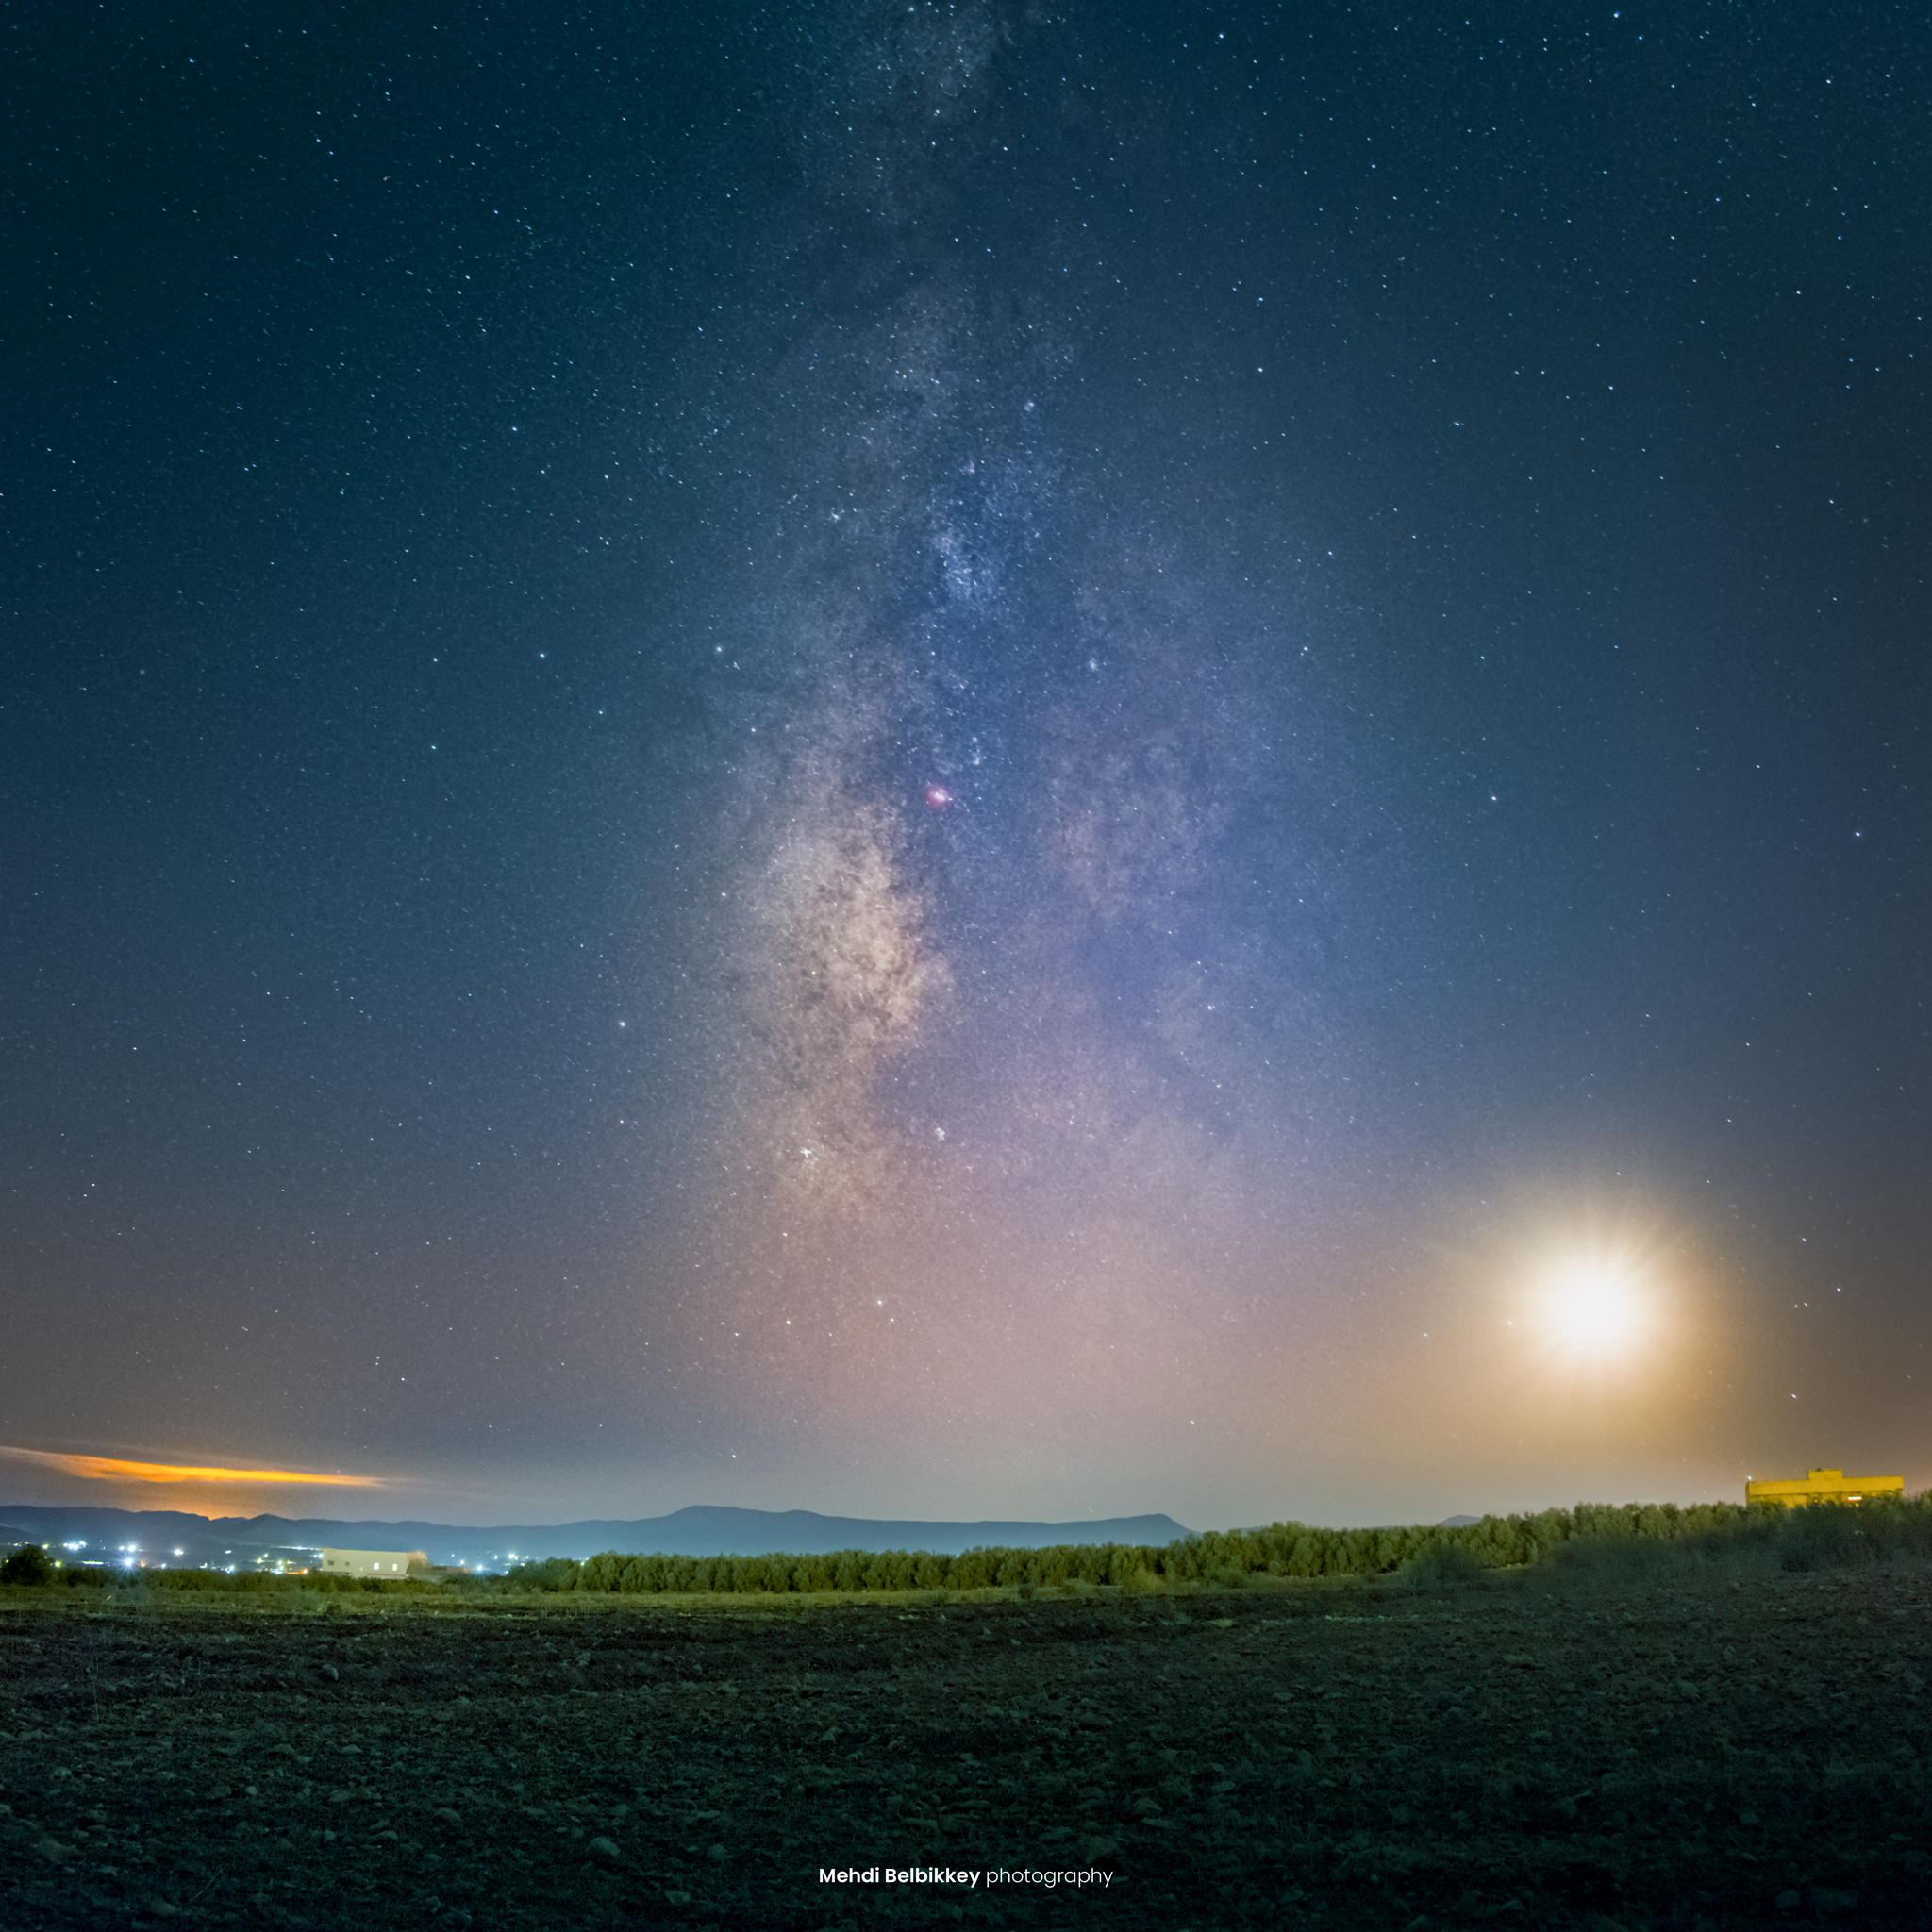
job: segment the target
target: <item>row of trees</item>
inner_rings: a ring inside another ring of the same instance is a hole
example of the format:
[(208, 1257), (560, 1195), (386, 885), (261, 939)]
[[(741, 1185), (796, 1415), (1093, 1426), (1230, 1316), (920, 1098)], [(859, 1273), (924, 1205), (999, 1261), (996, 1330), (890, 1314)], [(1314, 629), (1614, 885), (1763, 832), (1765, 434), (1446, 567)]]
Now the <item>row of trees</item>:
[[(904, 1551), (702, 1557), (606, 1552), (580, 1563), (556, 1558), (511, 1572), (511, 1582), (558, 1591), (642, 1593), (862, 1591), (1028, 1586), (1239, 1582), (1252, 1575), (1307, 1578), (1389, 1574), (1438, 1549), (1460, 1549), (1486, 1570), (1539, 1563), (1577, 1540), (1612, 1539), (1665, 1542), (1738, 1534), (1768, 1507), (1715, 1504), (1579, 1505), (1574, 1509), (1486, 1519), (1470, 1525), (1339, 1530), (1282, 1522), (1265, 1528), (1210, 1533), (1158, 1546), (1117, 1544), (1062, 1545), (1038, 1549), (979, 1548), (956, 1556)], [(1932, 1517), (1926, 1497), (1890, 1507)], [(1868, 1517), (1886, 1506), (1867, 1504)]]

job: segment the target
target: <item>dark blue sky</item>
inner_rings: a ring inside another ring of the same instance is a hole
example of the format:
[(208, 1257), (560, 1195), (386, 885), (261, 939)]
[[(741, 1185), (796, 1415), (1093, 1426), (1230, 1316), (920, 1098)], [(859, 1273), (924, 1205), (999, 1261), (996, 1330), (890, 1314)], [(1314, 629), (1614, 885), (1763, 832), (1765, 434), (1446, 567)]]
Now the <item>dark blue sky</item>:
[(655, 1511), (699, 1500), (924, 1516), (1169, 1510), (1189, 1523), (1404, 1517), (1601, 1496), (1722, 1494), (1823, 1461), (1932, 1478), (1922, 1446), (1932, 1164), (1928, 886), (1928, 27), (1917, 8), (1045, 8), (840, 3), (665, 17), (654, 8), (5, 9), (0, 542), (0, 1335), (18, 1493), (125, 1500), (43, 1458), (72, 1454), (341, 1472), (381, 1479), (396, 1512), (474, 1520)]

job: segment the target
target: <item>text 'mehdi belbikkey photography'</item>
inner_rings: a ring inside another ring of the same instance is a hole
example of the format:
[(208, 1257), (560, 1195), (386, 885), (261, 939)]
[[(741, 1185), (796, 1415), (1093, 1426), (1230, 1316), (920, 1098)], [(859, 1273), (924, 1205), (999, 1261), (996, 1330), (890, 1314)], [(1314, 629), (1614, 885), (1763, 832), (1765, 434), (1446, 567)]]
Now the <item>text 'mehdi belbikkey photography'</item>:
[(608, 0), (23, 5), (4, 14), (0, 141), (0, 1925), (24, 1931), (877, 1932), (958, 1925), (1066, 1932), (1706, 1932), (1932, 1924), (1932, 25), (1922, 8), (1216, 0)]

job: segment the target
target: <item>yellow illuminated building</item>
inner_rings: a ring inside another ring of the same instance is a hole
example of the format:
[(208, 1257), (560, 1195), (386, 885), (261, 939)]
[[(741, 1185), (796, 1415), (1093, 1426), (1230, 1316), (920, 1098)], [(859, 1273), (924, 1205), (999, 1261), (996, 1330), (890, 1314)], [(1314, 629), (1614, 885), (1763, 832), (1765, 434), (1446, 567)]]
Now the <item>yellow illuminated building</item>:
[(1772, 1502), (1792, 1508), (1818, 1502), (1857, 1505), (1870, 1497), (1891, 1495), (1903, 1497), (1905, 1485), (1903, 1476), (1846, 1477), (1841, 1470), (1831, 1469), (1810, 1469), (1803, 1480), (1746, 1480), (1746, 1503)]

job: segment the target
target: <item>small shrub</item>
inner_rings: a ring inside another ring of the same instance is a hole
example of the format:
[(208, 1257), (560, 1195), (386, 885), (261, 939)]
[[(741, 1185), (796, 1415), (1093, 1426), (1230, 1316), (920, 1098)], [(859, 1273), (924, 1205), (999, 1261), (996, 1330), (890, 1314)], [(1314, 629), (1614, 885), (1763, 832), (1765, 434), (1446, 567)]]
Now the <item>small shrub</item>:
[(913, 1588), (917, 1574), (917, 1557), (914, 1553), (896, 1551), (881, 1554), (874, 1562), (878, 1580), (877, 1588), (897, 1591)]
[(1612, 1531), (1575, 1537), (1550, 1550), (1542, 1565), (1566, 1583), (1581, 1585), (1619, 1585), (1655, 1576), (1659, 1571), (1679, 1558), (1677, 1551), (1642, 1534)]
[(1814, 1503), (1789, 1512), (1788, 1523), (1775, 1541), (1782, 1566), (1786, 1571), (1804, 1572), (1865, 1566), (1878, 1559), (1880, 1539), (1869, 1533), (1857, 1508), (1847, 1505)]
[(0, 1565), (0, 1583), (28, 1586), (44, 1586), (52, 1580), (55, 1571), (43, 1548), (39, 1545), (29, 1544), (10, 1554)]
[(1401, 1563), (1395, 1574), (1402, 1584), (1414, 1591), (1434, 1593), (1466, 1587), (1481, 1578), (1485, 1570), (1479, 1558), (1464, 1544), (1444, 1540), (1429, 1543)]
[(147, 1590), (172, 1591), (210, 1591), (219, 1588), (224, 1580), (218, 1574), (196, 1569), (154, 1569), (143, 1573), (142, 1581)]
[(458, 1573), (447, 1577), (441, 1586), (443, 1590), (459, 1593), (481, 1594), (499, 1594), (506, 1586), (506, 1580), (502, 1574), (479, 1571)]
[(593, 1557), (579, 1567), (573, 1587), (579, 1591), (608, 1593), (618, 1590), (621, 1572), (625, 1565), (625, 1559), (614, 1553), (607, 1552)]
[(1108, 1545), (1079, 1545), (1072, 1551), (1069, 1571), (1069, 1579), (1095, 1588), (1108, 1580)]
[(620, 1574), (619, 1589), (624, 1593), (637, 1594), (660, 1592), (664, 1586), (665, 1560), (660, 1555), (648, 1554), (634, 1557)]
[(516, 1564), (508, 1571), (507, 1580), (512, 1588), (555, 1593), (572, 1589), (579, 1567), (575, 1561), (566, 1558), (551, 1558)]
[(997, 1564), (997, 1554), (976, 1546), (954, 1559), (950, 1581), (955, 1589), (964, 1591), (984, 1588), (992, 1582)]
[(1049, 1587), (1063, 1585), (1074, 1572), (1074, 1552), (1063, 1545), (1048, 1547), (1036, 1553), (1035, 1567), (1039, 1584)]

